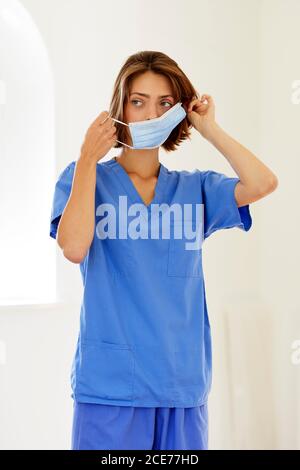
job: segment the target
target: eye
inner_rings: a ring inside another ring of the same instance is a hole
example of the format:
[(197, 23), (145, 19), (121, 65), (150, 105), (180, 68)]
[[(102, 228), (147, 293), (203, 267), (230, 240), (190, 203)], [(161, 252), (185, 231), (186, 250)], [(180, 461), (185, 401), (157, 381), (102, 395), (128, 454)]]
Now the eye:
[(131, 100), (131, 103), (140, 102), (142, 101), (139, 100)]
[[(142, 103), (142, 102), (141, 100), (133, 99), (135, 100), (131, 100), (131, 103)], [(162, 103), (166, 103), (171, 107), (172, 107), (172, 103), (171, 103), (167, 101), (163, 101)], [(167, 106), (162, 106), (165, 107)], [(138, 107), (140, 107), (139, 105)]]

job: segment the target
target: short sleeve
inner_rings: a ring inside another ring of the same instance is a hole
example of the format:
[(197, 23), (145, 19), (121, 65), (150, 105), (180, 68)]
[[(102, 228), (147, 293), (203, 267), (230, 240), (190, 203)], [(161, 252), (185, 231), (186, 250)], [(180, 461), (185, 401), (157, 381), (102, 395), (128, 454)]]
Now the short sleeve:
[(76, 161), (73, 161), (62, 171), (58, 177), (57, 181), (55, 185), (54, 193), (53, 198), (50, 219), (50, 236), (55, 239), (60, 218), (69, 198), (71, 191), (75, 166)]
[(210, 170), (200, 171), (201, 178), (202, 198), (204, 206), (204, 240), (214, 232), (221, 229), (226, 229), (236, 227), (246, 231), (250, 229), (252, 225), (252, 220), (250, 212), (249, 205), (238, 207), (235, 197), (234, 192), (236, 184), (240, 181), (238, 177), (229, 177), (224, 174)]

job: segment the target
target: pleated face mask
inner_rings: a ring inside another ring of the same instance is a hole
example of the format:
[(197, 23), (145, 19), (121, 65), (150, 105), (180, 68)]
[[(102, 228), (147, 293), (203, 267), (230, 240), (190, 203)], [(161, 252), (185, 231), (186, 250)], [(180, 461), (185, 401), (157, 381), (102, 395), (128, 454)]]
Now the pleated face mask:
[(185, 118), (186, 114), (181, 102), (179, 102), (162, 115), (160, 117), (148, 120), (139, 121), (135, 122), (125, 123), (114, 118), (110, 118), (113, 120), (129, 127), (129, 129), (133, 145), (131, 146), (123, 142), (116, 140), (120, 143), (132, 149), (150, 149), (157, 148), (165, 142), (175, 127)]

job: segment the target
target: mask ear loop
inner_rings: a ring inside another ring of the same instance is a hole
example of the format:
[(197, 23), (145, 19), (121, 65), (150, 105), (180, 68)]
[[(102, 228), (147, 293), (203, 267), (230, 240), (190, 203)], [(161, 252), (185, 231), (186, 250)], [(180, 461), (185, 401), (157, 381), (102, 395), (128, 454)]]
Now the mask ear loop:
[(118, 120), (114, 118), (110, 118), (113, 119), (115, 121), (120, 123), (129, 127), (128, 124)]
[[(127, 144), (116, 139), (117, 142), (121, 143), (121, 144), (126, 146), (132, 149), (133, 149), (135, 148)], [(115, 121), (120, 123), (129, 127), (128, 124), (118, 120), (114, 118), (110, 118), (113, 119)]]
[(131, 146), (116, 139), (117, 142), (121, 143), (121, 144), (126, 146), (132, 149), (133, 149), (135, 148)]

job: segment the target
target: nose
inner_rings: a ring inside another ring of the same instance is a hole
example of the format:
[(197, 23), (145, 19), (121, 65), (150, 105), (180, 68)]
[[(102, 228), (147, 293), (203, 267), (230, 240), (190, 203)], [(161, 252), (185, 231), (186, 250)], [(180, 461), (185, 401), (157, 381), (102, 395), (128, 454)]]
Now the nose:
[(152, 113), (152, 115), (149, 115), (152, 117), (148, 117), (147, 120), (155, 119), (156, 118), (160, 116), (156, 113)]
[(159, 116), (155, 113), (152, 113), (152, 115), (149, 115), (151, 116), (146, 119), (148, 120), (154, 119)]
[(145, 120), (150, 120), (159, 117), (159, 109), (157, 107), (156, 103), (152, 103), (152, 105), (149, 104), (148, 110), (148, 118)]

